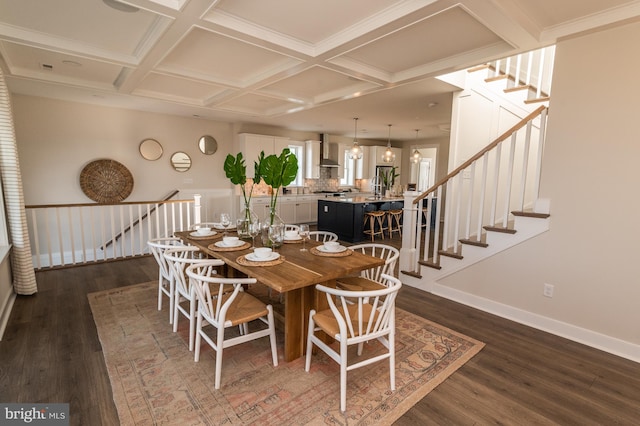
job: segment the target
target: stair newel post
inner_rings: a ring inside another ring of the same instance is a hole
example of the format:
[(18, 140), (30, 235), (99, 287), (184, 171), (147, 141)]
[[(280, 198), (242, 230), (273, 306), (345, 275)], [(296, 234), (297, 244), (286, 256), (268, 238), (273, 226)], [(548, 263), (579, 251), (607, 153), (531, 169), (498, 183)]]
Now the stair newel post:
[(417, 257), (418, 251), (415, 249), (419, 246), (421, 229), (419, 219), (421, 211), (413, 201), (420, 193), (416, 191), (405, 191), (403, 195), (404, 200), (403, 207), (403, 220), (402, 225), (403, 229), (402, 236), (402, 246), (400, 250), (400, 269), (419, 273), (419, 266)]
[(464, 238), (468, 240), (470, 237), (470, 230), (472, 215), (472, 208), (474, 199), (475, 187), (475, 183), (476, 163), (475, 161), (470, 165), (469, 178), (469, 195), (467, 201), (467, 210), (465, 228)]
[(530, 146), (532, 126), (532, 120), (527, 123), (526, 130), (525, 143), (523, 152), (522, 175), (517, 210), (523, 211), (524, 209), (526, 185), (527, 181), (528, 168), (530, 155)]
[(477, 236), (477, 242), (480, 242), (482, 237), (483, 224), (487, 182), (488, 175), (489, 153), (490, 152), (486, 152), (483, 156), (483, 166), (481, 188), (481, 192), (479, 197), (478, 218), (477, 226), (476, 230)]
[(503, 227), (507, 229), (510, 210), (510, 205), (512, 185), (513, 179), (515, 156), (517, 137), (517, 131), (511, 137), (511, 142), (509, 146), (510, 151), (509, 152), (508, 168), (506, 176), (506, 186), (504, 194), (503, 219)]

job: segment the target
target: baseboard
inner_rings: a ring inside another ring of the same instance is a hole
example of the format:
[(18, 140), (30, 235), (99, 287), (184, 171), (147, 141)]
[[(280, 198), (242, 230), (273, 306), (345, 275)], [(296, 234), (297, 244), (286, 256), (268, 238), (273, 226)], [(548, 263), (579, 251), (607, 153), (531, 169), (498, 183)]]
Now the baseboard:
[(583, 344), (636, 362), (640, 363), (640, 346), (586, 329), (506, 305), (435, 283), (430, 291), (434, 294), (495, 315)]
[(0, 311), (0, 340), (2, 340), (6, 327), (8, 323), (11, 312), (14, 302), (16, 298), (16, 294), (12, 291), (2, 307)]

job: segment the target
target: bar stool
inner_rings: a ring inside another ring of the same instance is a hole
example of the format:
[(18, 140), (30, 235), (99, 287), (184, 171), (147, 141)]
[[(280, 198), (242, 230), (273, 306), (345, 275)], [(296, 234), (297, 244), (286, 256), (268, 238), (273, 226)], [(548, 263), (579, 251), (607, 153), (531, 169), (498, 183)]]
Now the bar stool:
[[(384, 240), (384, 231), (388, 229), (384, 225), (386, 215), (386, 211), (376, 210), (373, 211), (369, 211), (364, 214), (364, 220), (365, 228), (368, 224), (369, 228), (370, 229), (366, 229), (362, 233), (371, 235), (371, 241), (374, 241), (376, 235), (380, 235)], [(379, 227), (376, 231), (376, 224)]]
[(392, 238), (393, 236), (393, 232), (398, 232), (401, 238), (402, 234), (402, 228), (401, 221), (403, 213), (403, 209), (392, 209), (387, 212), (386, 216), (388, 224), (388, 229), (389, 237)]

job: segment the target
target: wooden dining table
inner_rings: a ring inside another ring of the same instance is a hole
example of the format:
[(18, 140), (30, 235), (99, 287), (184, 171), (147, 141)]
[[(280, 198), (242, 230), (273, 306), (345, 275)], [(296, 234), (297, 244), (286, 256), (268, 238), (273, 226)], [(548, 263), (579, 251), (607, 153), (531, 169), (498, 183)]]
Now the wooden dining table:
[[(213, 245), (222, 238), (222, 231), (210, 237), (192, 237), (188, 230), (174, 233), (186, 243), (197, 247), (209, 256), (222, 260), (230, 268), (232, 274), (237, 271), (284, 295), (284, 359), (288, 362), (303, 356), (305, 348), (309, 313), (311, 309), (321, 310), (327, 307), (326, 296), (321, 297), (315, 289), (316, 283), (335, 288), (337, 278), (356, 274), (363, 270), (383, 265), (385, 260), (350, 250), (350, 255), (336, 257), (317, 255), (310, 249), (323, 244), (315, 241), (306, 241), (307, 251), (301, 251), (302, 243), (285, 243), (276, 250), (285, 259), (281, 263), (268, 266), (248, 265), (241, 257), (253, 252), (253, 248), (230, 251), (217, 251)], [(261, 246), (257, 238), (255, 246)]]

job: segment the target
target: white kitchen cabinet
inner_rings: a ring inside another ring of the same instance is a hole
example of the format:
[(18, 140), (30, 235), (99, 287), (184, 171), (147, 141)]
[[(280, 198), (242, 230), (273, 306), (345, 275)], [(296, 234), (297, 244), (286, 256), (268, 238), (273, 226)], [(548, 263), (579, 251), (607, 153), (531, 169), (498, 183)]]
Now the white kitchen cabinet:
[(289, 146), (290, 140), (286, 138), (264, 135), (241, 133), (239, 136), (239, 144), (240, 150), (243, 154), (245, 161), (247, 178), (254, 178), (254, 164), (258, 159), (261, 152), (264, 151), (265, 157), (274, 154), (279, 155), (283, 149)]
[(369, 146), (360, 146), (363, 151), (363, 157), (356, 161), (355, 179), (371, 179), (374, 172), (371, 172), (369, 163), (371, 154)]
[[(314, 195), (279, 196), (276, 205), (276, 212), (285, 224), (313, 223), (317, 222), (317, 201), (318, 197)], [(257, 214), (260, 221), (263, 222), (269, 220), (270, 206), (270, 197), (253, 197), (251, 201), (252, 210)]]
[(310, 140), (305, 142), (305, 179), (320, 179), (320, 171), (321, 149), (320, 141), (314, 141)]
[(297, 202), (296, 197), (278, 197), (277, 206), (278, 214), (279, 216), (285, 224), (294, 224), (297, 222), (296, 217), (296, 206)]
[(296, 201), (296, 223), (313, 223), (317, 222), (317, 197), (311, 196), (305, 196), (299, 197)]

